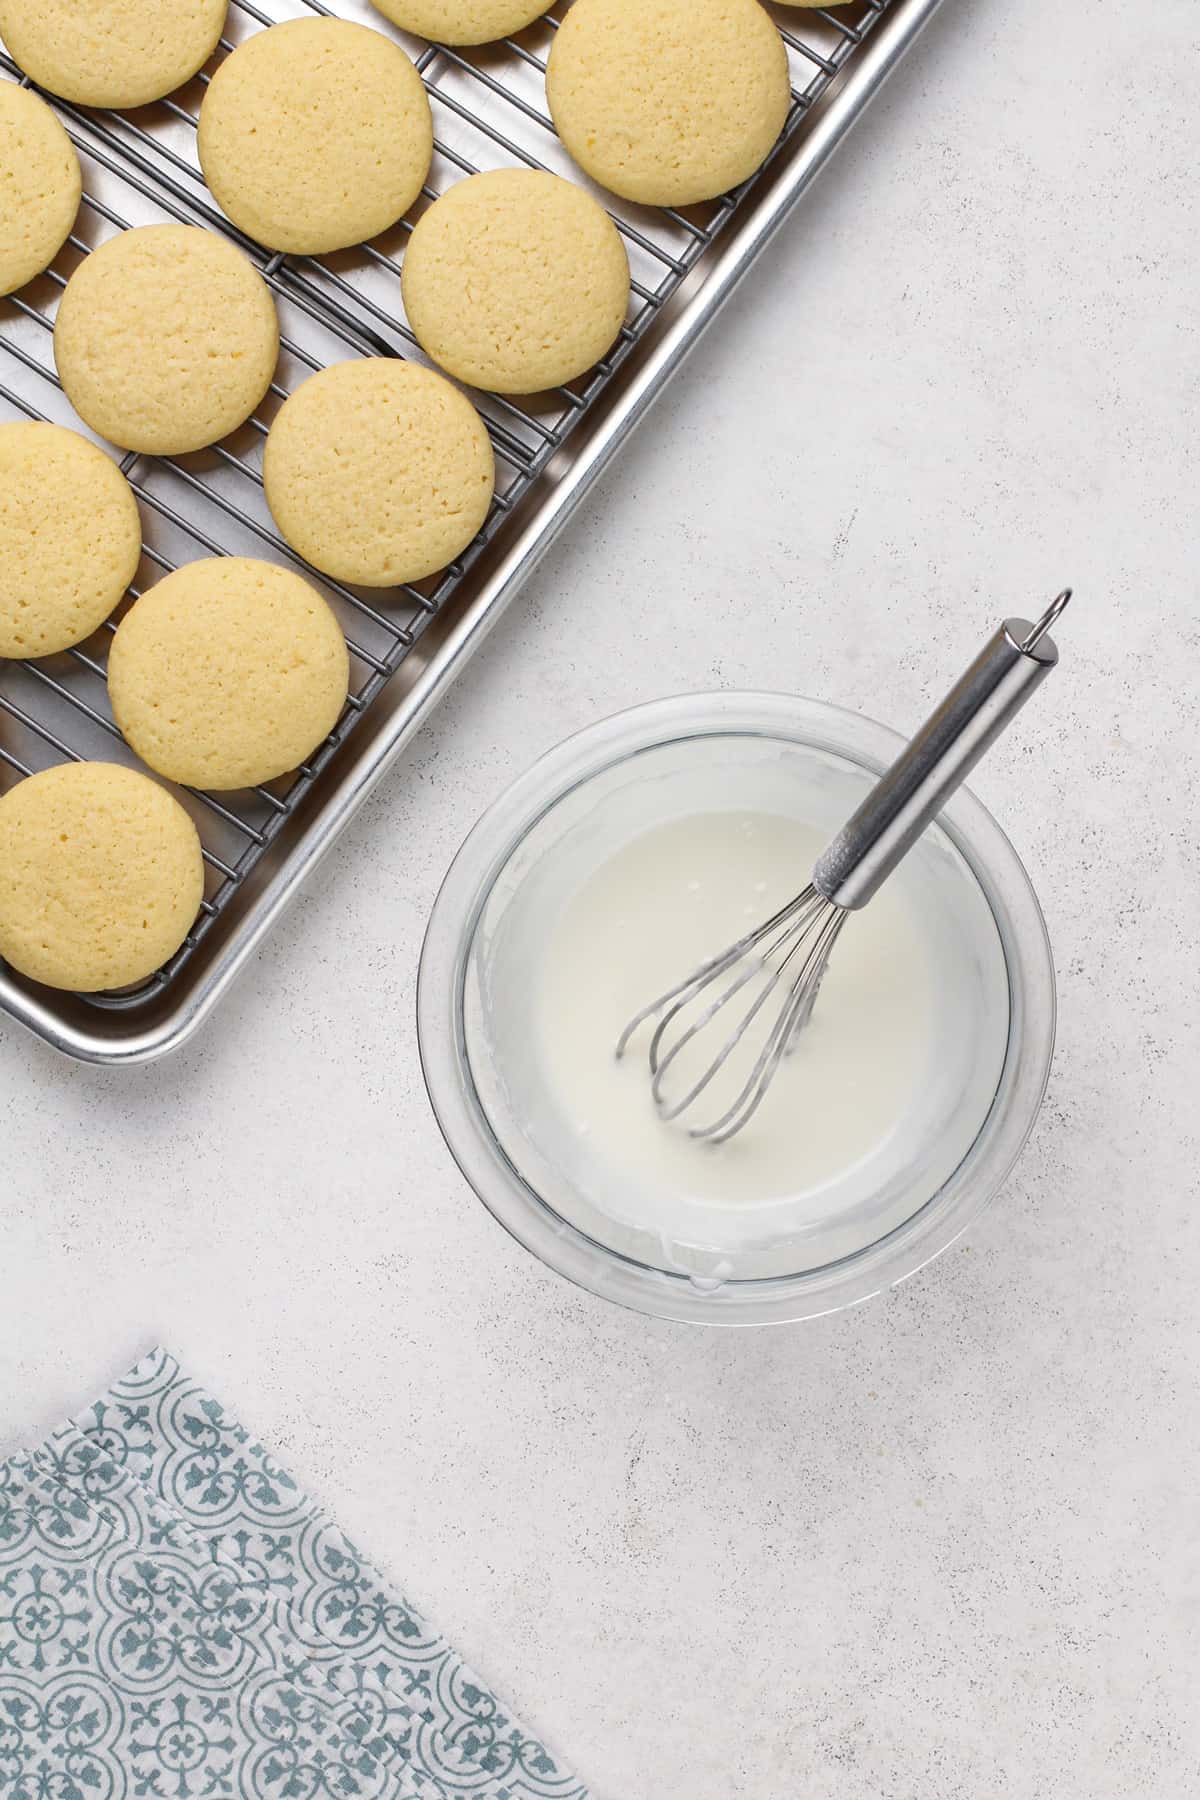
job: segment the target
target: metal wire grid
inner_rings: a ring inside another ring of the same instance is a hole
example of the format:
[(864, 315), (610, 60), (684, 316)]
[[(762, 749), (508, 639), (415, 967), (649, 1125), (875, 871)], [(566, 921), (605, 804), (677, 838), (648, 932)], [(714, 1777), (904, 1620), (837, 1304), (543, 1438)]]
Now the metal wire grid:
[[(58, 299), (75, 262), (112, 232), (163, 218), (211, 225), (246, 249), (274, 292), (280, 315), (283, 352), (266, 402), (239, 433), (197, 456), (163, 459), (127, 454), (120, 463), (142, 504), (146, 549), (131, 599), (157, 578), (199, 555), (259, 554), (292, 563), (319, 584), (341, 618), (352, 653), (352, 678), (345, 713), (328, 740), (291, 777), (236, 795), (184, 794), (200, 830), (207, 869), (206, 893), (196, 925), (175, 957), (148, 983), (129, 993), (87, 997), (99, 1008), (133, 1008), (178, 975), (220, 912), (232, 903), (275, 837), (471, 565), (602, 393), (611, 375), (735, 212), (739, 195), (685, 211), (624, 208), (603, 195), (630, 253), (634, 297), (615, 349), (583, 380), (523, 401), (477, 394), (497, 456), (497, 490), (491, 513), (475, 543), (439, 577), (370, 595), (315, 575), (278, 537), (262, 496), (261, 451), (274, 409), (305, 376), (349, 354), (421, 355), (402, 315), (398, 278), (409, 220), (358, 251), (318, 259), (268, 254), (229, 224), (206, 195), (195, 154), (196, 96), (211, 77), (204, 72), (180, 94), (134, 116), (90, 112), (55, 103), (85, 166), (85, 200), (75, 228), (54, 269), (1, 307), (0, 415), (78, 424), (63, 398), (49, 348)], [(406, 39), (435, 107), (435, 160), (423, 199), (432, 202), (451, 181), (484, 168), (516, 164), (572, 173), (544, 109), (545, 58), (564, 8), (561, 4), (539, 25), (499, 46), (468, 53)], [(86, 645), (38, 662), (0, 665), (0, 772), (21, 777), (56, 760), (130, 760), (108, 707), (104, 659), (120, 611)], [(890, 0), (858, 0), (853, 9), (805, 11), (802, 37), (789, 11), (781, 22), (794, 76), (789, 135), (886, 10)], [(247, 0), (234, 0), (220, 54), (228, 54), (247, 33), (277, 22)], [(298, 10), (332, 16), (320, 0), (299, 0)], [(26, 81), (0, 45), (0, 71)]]

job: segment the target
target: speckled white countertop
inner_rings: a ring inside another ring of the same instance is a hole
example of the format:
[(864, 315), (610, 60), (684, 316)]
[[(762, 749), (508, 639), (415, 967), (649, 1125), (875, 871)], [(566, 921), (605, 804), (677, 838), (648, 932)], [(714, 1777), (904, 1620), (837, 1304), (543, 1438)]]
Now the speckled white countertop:
[[(948, 0), (923, 41), (458, 687), (200, 1039), (169, 1063), (112, 1074), (66, 1064), (11, 1027), (0, 1032), (0, 1453), (50, 1426), (160, 1337), (246, 1417), (607, 1800), (1181, 1800), (1197, 1792), (1200, 1190), (1196, 1092), (1200, 1053), (1200, 637), (1195, 532), (1198, 484), (1196, 111), (1183, 76), (1200, 49), (1196, 0), (1047, 7), (1038, 0)], [(676, 688), (789, 685), (912, 726), (995, 615), (1033, 605), (1068, 580), (1077, 586), (1061, 671), (975, 781), (1025, 855), (1046, 909), (1060, 969), (1061, 1037), (1048, 1105), (1016, 1176), (966, 1241), (890, 1298), (808, 1326), (726, 1336), (629, 1317), (565, 1286), (512, 1244), (465, 1189), (430, 1120), (417, 1066), (412, 1006), (420, 932), (446, 862), (476, 815), (534, 755), (605, 712)]]

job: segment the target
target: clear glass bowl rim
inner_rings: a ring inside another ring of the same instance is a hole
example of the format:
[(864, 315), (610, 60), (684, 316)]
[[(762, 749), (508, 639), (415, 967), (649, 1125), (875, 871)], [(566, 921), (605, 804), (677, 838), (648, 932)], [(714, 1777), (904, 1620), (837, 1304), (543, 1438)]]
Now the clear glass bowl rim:
[(720, 691), (653, 701), (606, 717), (548, 750), (487, 809), (465, 839), (441, 884), (425, 934), (417, 985), (418, 1043), (423, 1075), (435, 1117), (452, 1156), (477, 1197), (518, 1242), (551, 1269), (592, 1294), (658, 1318), (729, 1326), (795, 1322), (852, 1306), (908, 1278), (951, 1245), (998, 1193), (1033, 1129), (1048, 1082), (1055, 1038), (1056, 996), (1052, 953), (1041, 908), (1018, 853), (989, 811), (964, 787), (948, 803), (937, 820), (973, 871), (993, 911), (1004, 949), (1010, 984), (1010, 1040), (996, 1099), (970, 1151), (953, 1174), (910, 1219), (859, 1252), (805, 1273), (726, 1283), (715, 1293), (624, 1258), (559, 1217), (528, 1184), (497, 1141), (473, 1091), (463, 1021), (465, 975), (475, 932), (494, 883), (527, 834), (568, 794), (600, 773), (656, 745), (718, 735), (793, 739), (882, 772), (905, 744), (904, 736), (869, 718), (821, 701), (768, 692)]

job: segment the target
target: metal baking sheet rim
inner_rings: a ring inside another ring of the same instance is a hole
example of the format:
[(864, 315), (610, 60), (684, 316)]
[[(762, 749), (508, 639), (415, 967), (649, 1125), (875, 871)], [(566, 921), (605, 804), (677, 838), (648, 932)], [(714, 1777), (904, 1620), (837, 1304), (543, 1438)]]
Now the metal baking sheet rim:
[(99, 1011), (77, 995), (44, 999), (42, 991), (0, 970), (0, 1009), (61, 1053), (81, 1061), (113, 1067), (147, 1062), (174, 1052), (196, 1032), (306, 879), (404, 749), (466, 662), (484, 640), (607, 463), (647, 412), (658, 394), (943, 0), (898, 0), (808, 115), (803, 129), (768, 166), (743, 201), (741, 217), (687, 279), (597, 407), (596, 412), (527, 495), (524, 528), (479, 562), (470, 594), (463, 593), (430, 623), (326, 777), (316, 785), (270, 859), (247, 880), (245, 897), (226, 934), (203, 948), (187, 978), (142, 1009), (153, 1018)]

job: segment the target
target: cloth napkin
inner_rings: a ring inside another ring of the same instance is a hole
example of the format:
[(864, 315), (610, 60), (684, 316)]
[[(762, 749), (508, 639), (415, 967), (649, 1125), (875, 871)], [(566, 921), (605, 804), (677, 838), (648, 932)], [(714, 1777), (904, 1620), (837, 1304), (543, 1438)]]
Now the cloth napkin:
[(42, 1446), (0, 1464), (0, 1800), (123, 1800), (127, 1796), (248, 1796), (255, 1800), (459, 1800), (587, 1800), (587, 1790), (514, 1718), (485, 1684), (249, 1433), (164, 1351), (157, 1350)]

